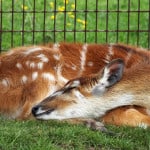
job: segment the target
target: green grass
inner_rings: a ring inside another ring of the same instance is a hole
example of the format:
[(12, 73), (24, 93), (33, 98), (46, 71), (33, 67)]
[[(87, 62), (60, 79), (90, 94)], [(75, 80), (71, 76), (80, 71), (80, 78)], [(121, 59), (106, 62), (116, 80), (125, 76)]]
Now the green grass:
[[(0, 119), (0, 150), (17, 150), (15, 149), (24, 150), (48, 150), (52, 149), (56, 150), (65, 149), (69, 150), (73, 149), (80, 150), (78, 149), (97, 150), (121, 149), (128, 150), (146, 150), (150, 149), (150, 129), (147, 129), (123, 127), (108, 126), (108, 129), (118, 134), (114, 136), (107, 135), (96, 131), (92, 131), (83, 126), (71, 125), (64, 123), (60, 123), (52, 121), (16, 121)], [(3, 32), (1, 44), (2, 46), (2, 50), (8, 50), (11, 46), (11, 42), (15, 46), (19, 46), (23, 44), (22, 42), (24, 39), (24, 44), (41, 43), (43, 42), (43, 32), (25, 32), (23, 36), (21, 32), (14, 32), (12, 35), (11, 32)], [(41, 13), (35, 13), (35, 28), (33, 28), (33, 13), (27, 12), (33, 10), (33, 0), (27, 0), (24, 5), (28, 7), (27, 8), (24, 18), (24, 31), (40, 30), (44, 30), (43, 22), (45, 16)], [(22, 31), (23, 13), (14, 13), (13, 29), (12, 26), (12, 17), (11, 13), (6, 13), (2, 12), (2, 31), (17, 30)], [(132, 44), (137, 45), (137, 37), (138, 33), (133, 32), (129, 34), (129, 40), (127, 37), (128, 33), (124, 32), (118, 32), (118, 42), (126, 43), (127, 41)], [(118, 30), (128, 30), (128, 14), (124, 12), (119, 14), (119, 19)], [(117, 13), (109, 13), (108, 20), (108, 30), (117, 30)], [(87, 23), (86, 30), (94, 30), (96, 27), (95, 21), (96, 15), (93, 13), (87, 13)], [(54, 24), (54, 20), (50, 18), (55, 14), (53, 12), (48, 12), (45, 17), (45, 30), (53, 30)], [(106, 30), (106, 12), (98, 13), (98, 24), (97, 28), (100, 30)], [(129, 28), (132, 30), (138, 30), (138, 13), (130, 13), (130, 24)], [(148, 30), (148, 13), (140, 13), (140, 24), (139, 29), (144, 30)], [(76, 22), (76, 30), (84, 30), (85, 13), (77, 13), (76, 16), (80, 21)], [(64, 29), (64, 17), (63, 13), (58, 13), (56, 16), (56, 29), (60, 30)], [(148, 47), (148, 33), (144, 32), (139, 33), (139, 45), (144, 47)], [(74, 18), (70, 18), (73, 13), (66, 15), (67, 24), (66, 25), (66, 30), (74, 30)], [(12, 11), (12, 1), (0, 0), (3, 11)], [(14, 0), (14, 11), (22, 11), (23, 0)], [(101, 44), (106, 42), (106, 32), (97, 32), (97, 39)], [(116, 42), (117, 38), (117, 32), (108, 32), (108, 42)], [(49, 42), (54, 42), (54, 36), (52, 32), (45, 32), (45, 40)], [(87, 33), (87, 42), (95, 42), (96, 35), (95, 32)], [(76, 32), (76, 41), (85, 42), (84, 32)], [(43, 0), (36, 0), (35, 10), (44, 10)], [(87, 10), (96, 10), (95, 0), (88, 0)], [(109, 0), (109, 10), (117, 10), (117, 0)], [(77, 10), (81, 10), (85, 9), (85, 0), (77, 0)], [(142, 0), (140, 10), (148, 10), (149, 8), (148, 0)], [(100, 0), (98, 6), (99, 10), (106, 10), (106, 0)], [(64, 37), (64, 32), (57, 32), (55, 41), (63, 41)], [(122, 0), (120, 3), (120, 10), (127, 10), (128, 6), (127, 1)], [(138, 0), (131, 0), (131, 10), (137, 10), (138, 6)], [(68, 33), (67, 31), (66, 36), (66, 41), (71, 42), (73, 39), (74, 32)], [(50, 11), (54, 9), (49, 4), (55, 0), (47, 0), (46, 9)], [(72, 4), (74, 4), (74, 0), (70, 0), (66, 10), (73, 11)], [(57, 8), (64, 6), (63, 0), (57, 0)], [(13, 41), (10, 40), (13, 36)], [(35, 38), (33, 41), (33, 34)]]
[[(51, 18), (55, 15), (53, 11), (55, 7), (51, 5), (56, 1), (54, 0), (46, 0), (46, 10), (50, 12), (44, 14), (40, 12), (36, 12), (34, 16), (33, 10), (38, 11), (44, 11), (44, 0), (36, 0), (35, 7), (32, 0), (24, 1), (24, 6), (22, 0), (14, 0), (14, 3), (12, 4), (11, 0), (8, 1), (2, 0), (2, 9), (3, 10), (2, 17), (2, 31), (9, 31), (13, 30), (19, 32), (2, 32), (2, 50), (8, 50), (12, 46), (19, 46), (23, 44), (27, 45), (35, 43), (36, 44), (41, 43), (45, 41), (50, 42), (56, 41), (57, 42), (64, 40), (64, 32), (56, 32), (54, 37), (54, 32), (50, 32), (54, 29), (54, 20), (56, 30), (62, 30), (64, 29), (68, 31), (70, 30), (73, 32), (66, 32), (66, 41), (71, 42), (73, 41), (74, 33), (74, 29), (81, 31), (75, 33), (76, 37), (76, 41), (83, 42), (95, 42), (96, 37), (98, 43), (106, 43), (104, 42), (112, 43), (116, 42), (129, 43), (135, 45), (137, 44), (143, 47), (148, 47), (150, 41), (148, 41), (149, 35), (148, 31), (149, 27), (148, 21), (149, 19), (149, 12), (144, 12), (138, 14), (137, 12), (130, 12), (130, 16), (128, 20), (128, 12), (120, 12), (118, 16), (116, 12), (108, 12), (108, 23), (107, 20), (107, 15), (106, 11), (107, 9), (106, 0), (98, 1), (98, 9), (102, 11), (97, 14), (98, 23), (96, 28), (101, 31), (104, 30), (109, 30), (114, 32), (99, 32), (95, 33), (96, 25), (96, 13), (92, 12), (88, 12), (86, 15), (84, 12), (76, 12), (76, 18), (71, 18), (75, 15), (72, 11), (74, 10), (73, 6), (75, 2), (74, 0), (69, 0), (69, 2), (66, 6), (66, 10), (71, 12), (68, 13), (65, 16), (63, 12), (58, 12), (55, 17), (55, 20)], [(109, 0), (108, 11), (114, 11), (118, 10), (117, 5), (118, 0)], [(149, 10), (149, 0), (140, 0), (140, 10), (142, 11), (146, 10), (147, 11)], [(77, 10), (86, 10), (86, 5), (85, 0), (77, 0), (76, 7)], [(137, 11), (139, 6), (138, 5), (138, 0), (130, 0), (130, 11)], [(128, 1), (123, 1), (119, 1), (119, 10), (124, 11), (128, 11)], [(87, 6), (87, 10), (96, 10), (96, 0), (88, 0)], [(64, 0), (57, 0), (56, 7), (57, 10), (62, 10), (64, 6)], [(131, 33), (123, 32), (117, 33), (113, 31), (118, 30), (148, 30), (145, 32), (129, 32)], [(7, 11), (12, 11), (12, 5), (14, 5), (14, 11), (16, 11), (13, 15)], [(34, 30), (46, 30), (46, 33), (40, 32), (31, 32)], [(86, 40), (84, 31), (85, 30), (94, 30), (91, 32), (86, 32)], [(66, 23), (64, 28), (64, 20), (66, 18)], [(22, 31), (23, 29), (25, 32), (22, 36)], [(24, 7), (24, 15), (22, 11), (23, 7)], [(84, 23), (84, 22), (86, 22), (86, 29)], [(74, 24), (75, 19), (77, 24)], [(136, 41), (139, 37), (139, 42)], [(12, 18), (15, 20), (12, 22)], [(43, 22), (45, 17), (45, 23)], [(24, 24), (24, 30), (23, 27), (23, 22)], [(107, 36), (107, 42), (106, 39), (106, 34)], [(118, 18), (119, 22), (117, 23)], [(10, 39), (13, 38), (13, 41)]]
[(69, 150), (73, 149), (80, 150), (92, 150), (96, 149), (98, 150), (102, 149), (103, 150), (113, 149), (121, 150), (119, 149), (132, 150), (146, 150), (150, 149), (150, 129), (145, 130), (140, 128), (119, 127), (109, 126), (108, 125), (108, 129), (116, 133), (116, 135), (111, 136), (97, 131), (93, 131), (88, 129), (83, 126), (79, 125), (72, 125), (65, 123), (60, 123), (53, 121), (8, 121), (1, 119), (0, 128), (0, 149), (3, 150), (17, 150), (15, 149), (22, 150), (48, 150), (52, 149), (57, 150), (62, 150), (66, 149)]

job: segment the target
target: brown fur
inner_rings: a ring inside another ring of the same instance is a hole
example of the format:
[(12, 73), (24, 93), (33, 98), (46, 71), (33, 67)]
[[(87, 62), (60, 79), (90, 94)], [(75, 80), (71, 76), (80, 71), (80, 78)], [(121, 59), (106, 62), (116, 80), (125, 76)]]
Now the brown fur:
[[(122, 58), (126, 63), (126, 68), (132, 72), (132, 69), (137, 65), (144, 62), (149, 61), (150, 53), (146, 51), (140, 50), (139, 48), (120, 44), (116, 44), (112, 45), (108, 44), (100, 45), (102, 44), (89, 44), (87, 47), (86, 57), (84, 66), (84, 70), (82, 70), (81, 63), (81, 53), (83, 50), (83, 45), (79, 43), (60, 43), (59, 46), (53, 47), (53, 44), (49, 44), (42, 46), (36, 46), (39, 47), (43, 50), (36, 51), (25, 55), (26, 52), (33, 48), (33, 46), (25, 47), (20, 47), (1, 55), (0, 58), (0, 113), (5, 115), (9, 117), (23, 119), (29, 117), (31, 112), (31, 108), (45, 98), (49, 92), (48, 88), (56, 86), (56, 89), (65, 84), (65, 82), (61, 80), (57, 72), (58, 67), (61, 66), (61, 75), (68, 80), (78, 77), (86, 76), (90, 74), (94, 74), (99, 72), (106, 64), (108, 62), (116, 58)], [(125, 124), (125, 119), (126, 121), (128, 117), (128, 124), (133, 124), (134, 120), (130, 119), (131, 115), (127, 115), (126, 119), (121, 116), (125, 114), (126, 110), (131, 110), (127, 107), (121, 107), (111, 111), (113, 113), (109, 113), (103, 118), (104, 122), (107, 122), (119, 125)], [(43, 54), (50, 60), (47, 62), (45, 62), (42, 69), (37, 69), (37, 67), (29, 67), (29, 65), (26, 65), (27, 61), (37, 64), (40, 60), (35, 56)], [(55, 81), (49, 81), (41, 77), (43, 72), (50, 73), (55, 77)], [(144, 108), (138, 107), (134, 107), (131, 109), (136, 111), (130, 111), (135, 115), (139, 116), (139, 114), (144, 115), (146, 114), (138, 110), (144, 110)], [(21, 83), (20, 79), (24, 74), (28, 79), (26, 83)], [(33, 72), (38, 72), (38, 77), (33, 82), (32, 75)], [(109, 121), (113, 119), (110, 119), (115, 117), (120, 116), (119, 124), (117, 120), (115, 121)], [(20, 69), (16, 67), (17, 62), (21, 64), (22, 68)], [(4, 86), (3, 79), (8, 80), (7, 86)], [(54, 59), (53, 54), (59, 56), (59, 59)], [(113, 53), (111, 54), (108, 49), (112, 49)], [(136, 79), (138, 74), (138, 73), (134, 75)], [(13, 115), (17, 113), (17, 115)]]

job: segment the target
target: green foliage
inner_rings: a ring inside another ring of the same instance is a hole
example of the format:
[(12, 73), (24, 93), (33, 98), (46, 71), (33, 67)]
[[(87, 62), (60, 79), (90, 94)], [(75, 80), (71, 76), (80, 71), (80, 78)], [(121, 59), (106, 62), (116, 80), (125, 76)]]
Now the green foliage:
[[(34, 5), (34, 1), (30, 0), (22, 1), (24, 0), (13, 0), (13, 3), (11, 0), (7, 1), (1, 0), (2, 8), (2, 31), (11, 31), (2, 33), (2, 50), (8, 50), (11, 46), (19, 46), (23, 44), (29, 45), (30, 44), (37, 44), (45, 42), (56, 42), (63, 41), (64, 39), (68, 42), (74, 41), (74, 33), (75, 35), (75, 40), (79, 42), (95, 42), (96, 38), (98, 43), (104, 43), (106, 42), (111, 43), (120, 42), (125, 43), (129, 43), (134, 45), (138, 44), (144, 47), (148, 47), (148, 43), (149, 33), (148, 34), (149, 24), (148, 22), (149, 18), (149, 0), (142, 0), (138, 6), (138, 0), (130, 0), (130, 11), (129, 8), (128, 1), (119, 1), (119, 9), (118, 6), (118, 0), (109, 0), (108, 7), (106, 0), (99, 0), (97, 4), (95, 0), (87, 0), (87, 5), (85, 0), (77, 0), (75, 6), (75, 0), (66, 0), (66, 4), (64, 0), (57, 0), (55, 6), (55, 0), (36, 0)], [(136, 13), (139, 9), (142, 11), (148, 11), (144, 12)], [(61, 32), (53, 32), (54, 28)], [(100, 12), (96, 13), (94, 12), (97, 8)], [(130, 33), (126, 32), (128, 30), (135, 31)], [(139, 30), (146, 30), (142, 32), (135, 32)], [(88, 10), (87, 14), (82, 10)], [(85, 30), (89, 31), (91, 32), (86, 32), (86, 38), (85, 35)], [(57, 12), (55, 14), (54, 9), (56, 8)], [(74, 10), (78, 10), (78, 12), (74, 13)], [(109, 11), (107, 16), (107, 7)], [(121, 11), (119, 13), (115, 12), (119, 10)], [(23, 35), (22, 33), (23, 29), (25, 31)], [(44, 8), (46, 12), (44, 16)], [(96, 17), (98, 21), (96, 25), (96, 23)], [(94, 32), (97, 28), (98, 32)], [(62, 30), (66, 30), (65, 34)], [(76, 34), (73, 30), (77, 30)], [(13, 16), (11, 11), (14, 11)], [(120, 29), (120, 32), (115, 32)], [(63, 14), (65, 10), (67, 13)], [(15, 32), (10, 32), (14, 30)], [(137, 43), (138, 37), (139, 39)]]

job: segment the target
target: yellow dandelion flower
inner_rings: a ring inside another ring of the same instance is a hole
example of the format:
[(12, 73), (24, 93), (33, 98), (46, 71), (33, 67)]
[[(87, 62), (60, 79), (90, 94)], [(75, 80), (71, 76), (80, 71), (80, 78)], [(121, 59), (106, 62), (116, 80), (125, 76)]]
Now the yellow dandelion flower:
[(69, 15), (70, 15), (74, 14), (71, 12), (66, 13)]
[(65, 7), (63, 6), (59, 7), (58, 6), (58, 11), (59, 11), (61, 12), (65, 10)]
[(71, 17), (69, 18), (74, 18), (76, 16), (72, 15), (68, 15)]
[(51, 8), (54, 8), (54, 4), (55, 3), (51, 2), (49, 3)]
[(87, 24), (87, 22), (83, 20), (82, 19), (82, 24), (85, 25)]
[(71, 26), (71, 23), (67, 23), (67, 26)]
[(81, 19), (77, 19), (77, 22), (82, 23), (82, 20)]
[(69, 0), (64, 0), (64, 3), (67, 4), (69, 3)]
[(49, 17), (51, 18), (50, 19), (54, 20), (55, 16), (53, 15)]
[(71, 8), (74, 9), (75, 9), (75, 4), (71, 4)]
[(28, 7), (24, 5), (21, 5), (21, 8), (24, 10), (28, 10)]

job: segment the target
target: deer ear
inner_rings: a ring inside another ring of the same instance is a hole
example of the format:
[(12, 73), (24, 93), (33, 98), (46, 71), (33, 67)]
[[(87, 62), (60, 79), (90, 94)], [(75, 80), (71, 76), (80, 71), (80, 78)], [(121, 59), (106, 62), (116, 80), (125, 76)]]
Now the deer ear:
[(93, 95), (98, 96), (102, 95), (105, 92), (107, 88), (113, 85), (118, 82), (121, 78), (123, 74), (124, 67), (124, 63), (122, 59), (116, 59), (112, 61), (104, 68), (101, 79), (98, 82), (98, 83), (92, 90)]
[(107, 87), (109, 87), (113, 85), (119, 81), (122, 77), (124, 68), (124, 63), (122, 59), (116, 59), (112, 61), (104, 68), (104, 69), (103, 73), (102, 78), (107, 81), (107, 85), (108, 83)]

